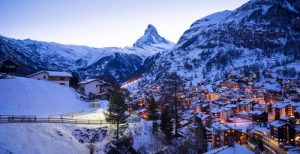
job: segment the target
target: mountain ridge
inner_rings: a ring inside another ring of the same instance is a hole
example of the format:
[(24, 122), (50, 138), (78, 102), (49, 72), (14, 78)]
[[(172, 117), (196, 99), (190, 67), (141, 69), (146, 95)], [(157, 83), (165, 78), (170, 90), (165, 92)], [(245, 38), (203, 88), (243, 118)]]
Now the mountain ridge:
[[(148, 45), (146, 49), (143, 48), (131, 47), (124, 48), (114, 47), (97, 48), (77, 45), (68, 45), (52, 42), (37, 41), (28, 39), (20, 40), (10, 38), (0, 35), (0, 56), (2, 59), (7, 58), (11, 58), (21, 64), (20, 75), (27, 75), (43, 69), (50, 70), (77, 72), (84, 78), (106, 74), (115, 76), (117, 80), (121, 81), (127, 78), (128, 75), (133, 73), (142, 66), (144, 59), (154, 54), (162, 51), (169, 50), (169, 48), (165, 48), (160, 46), (155, 43)], [(158, 34), (157, 32), (158, 37), (162, 37)], [(115, 59), (120, 57), (120, 60)], [(107, 65), (112, 63), (112, 66)], [(129, 67), (127, 68), (121, 66), (123, 66)]]

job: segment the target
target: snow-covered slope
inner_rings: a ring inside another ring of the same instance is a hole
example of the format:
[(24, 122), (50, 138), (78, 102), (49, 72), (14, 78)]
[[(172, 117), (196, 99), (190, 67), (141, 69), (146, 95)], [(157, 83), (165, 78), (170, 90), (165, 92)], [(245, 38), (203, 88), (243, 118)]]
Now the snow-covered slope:
[(0, 79), (0, 115), (29, 115), (46, 116), (59, 114), (63, 114), (71, 112), (77, 112), (82, 111), (88, 108), (88, 104), (80, 100), (77, 96), (75, 91), (68, 87), (60, 85), (47, 81), (16, 77), (17, 78), (5, 79)]
[(167, 50), (173, 47), (174, 44), (161, 37), (153, 26), (148, 26), (144, 36), (139, 39), (134, 47), (119, 48), (115, 47), (103, 48), (96, 48), (84, 46), (69, 45), (29, 40), (30, 39), (22, 40), (18, 40), (1, 36), (0, 37), (0, 60), (9, 57), (11, 58), (20, 64), (19, 72), (23, 75), (27, 75), (34, 72), (45, 69), (49, 70), (78, 71), (84, 77), (96, 76), (105, 74), (113, 76), (120, 81), (125, 79), (129, 75), (133, 73), (142, 66), (144, 59), (156, 53)]
[(13, 153), (36, 154), (40, 153), (51, 154), (63, 154), (70, 153), (74, 154), (79, 153), (89, 153), (89, 149), (88, 149), (86, 144), (81, 144), (72, 134), (72, 130), (65, 125), (61, 124), (62, 125), (52, 124), (0, 124), (0, 153), (4, 154)]
[(208, 16), (193, 23), (189, 29), (185, 31), (172, 51), (159, 53), (149, 63), (148, 70), (141, 81), (141, 85), (152, 83), (156, 83), (161, 79), (163, 79), (165, 74), (169, 72), (177, 72), (192, 84), (202, 81), (206, 81), (206, 83), (217, 81), (223, 78), (226, 73), (234, 71), (240, 71), (241, 75), (245, 69), (252, 71), (262, 72), (266, 70), (274, 71), (277, 68), (300, 60), (300, 2), (291, 0), (252, 0), (233, 11), (226, 11), (213, 14)]

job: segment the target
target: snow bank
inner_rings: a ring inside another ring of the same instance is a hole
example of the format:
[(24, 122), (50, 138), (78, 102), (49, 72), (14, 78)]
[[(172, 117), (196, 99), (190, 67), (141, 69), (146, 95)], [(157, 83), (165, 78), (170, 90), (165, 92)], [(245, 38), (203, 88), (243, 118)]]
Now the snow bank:
[(81, 111), (88, 108), (88, 104), (84, 102), (77, 98), (76, 94), (71, 88), (53, 83), (52, 82), (18, 77), (11, 79), (0, 79), (0, 115), (29, 115), (46, 116), (51, 115), (62, 114), (72, 112), (76, 112)]

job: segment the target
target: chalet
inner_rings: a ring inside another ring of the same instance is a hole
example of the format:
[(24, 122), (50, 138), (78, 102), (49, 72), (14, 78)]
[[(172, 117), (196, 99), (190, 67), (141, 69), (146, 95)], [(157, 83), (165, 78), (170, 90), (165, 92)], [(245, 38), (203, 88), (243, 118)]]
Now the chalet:
[(31, 78), (39, 80), (46, 80), (62, 85), (69, 86), (69, 82), (72, 76), (70, 73), (66, 72), (49, 71), (39, 71), (39, 72), (26, 76), (29, 78)]
[(265, 111), (257, 110), (253, 110), (249, 112), (249, 116), (251, 117), (252, 121), (259, 123), (263, 122), (267, 122), (268, 120), (268, 115)]
[(277, 103), (273, 105), (272, 108), (272, 118), (276, 120), (277, 120), (281, 117), (286, 116), (294, 116), (294, 113), (292, 109), (293, 108), (292, 104), (288, 103)]
[(230, 108), (223, 107), (222, 109), (221, 107), (221, 121), (225, 122), (230, 118), (233, 116), (233, 110)]
[(246, 139), (246, 138), (245, 134), (239, 131), (237, 131), (229, 127), (224, 124), (217, 122), (213, 124), (212, 125), (212, 147), (215, 148), (228, 145), (235, 142), (238, 143), (244, 143)]
[(113, 90), (110, 84), (106, 82), (98, 80), (99, 79), (89, 79), (79, 82), (79, 86), (78, 91), (82, 94), (86, 96), (89, 96), (90, 99), (109, 99), (110, 95), (110, 94)]
[(223, 124), (218, 122), (217, 122), (213, 124), (212, 125), (212, 130), (211, 135), (212, 147), (215, 148), (223, 146), (228, 144), (228, 137), (227, 133), (229, 132), (230, 134), (231, 130)]
[(0, 62), (0, 72), (2, 73), (11, 74), (15, 74), (17, 73), (18, 63), (17, 63), (11, 59), (5, 59), (1, 61)]
[(239, 112), (249, 112), (251, 110), (252, 106), (253, 103), (255, 103), (251, 100), (244, 100), (242, 101), (238, 104)]
[(267, 104), (255, 104), (253, 107), (254, 110), (263, 111), (265, 111), (267, 114), (270, 110), (271, 112), (270, 108), (271, 107)]
[(294, 126), (287, 123), (283, 121), (279, 120), (276, 120), (270, 123), (271, 128), (270, 133), (271, 133), (271, 137), (280, 144), (287, 144), (292, 143), (294, 142), (295, 134), (295, 130)]

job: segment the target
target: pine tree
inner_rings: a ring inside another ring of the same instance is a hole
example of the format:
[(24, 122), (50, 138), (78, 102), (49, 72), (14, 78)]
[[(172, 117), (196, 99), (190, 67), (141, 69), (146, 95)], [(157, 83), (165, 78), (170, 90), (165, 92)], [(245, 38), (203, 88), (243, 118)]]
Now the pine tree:
[(197, 127), (196, 128), (195, 132), (196, 140), (197, 144), (196, 142), (198, 148), (197, 152), (199, 153), (203, 153), (207, 152), (208, 144), (207, 138), (206, 135), (206, 130), (204, 125), (203, 127), (202, 120), (200, 120)]
[(122, 94), (117, 90), (113, 92), (110, 97), (110, 101), (108, 111), (109, 112), (106, 116), (106, 120), (112, 124), (115, 124), (117, 128), (116, 132), (117, 138), (116, 136), (117, 142), (117, 146), (118, 148), (119, 138), (119, 128), (120, 124), (124, 124), (126, 121), (126, 115), (125, 117), (126, 107), (125, 100)]
[(163, 108), (162, 114), (160, 120), (161, 120), (160, 127), (160, 128), (163, 132), (168, 140), (171, 139), (172, 135), (173, 128), (172, 127), (171, 117), (169, 108), (167, 106)]
[(175, 136), (177, 137), (179, 133), (178, 134), (179, 122), (179, 109), (183, 110), (184, 109), (181, 103), (180, 102), (180, 96), (179, 94), (183, 92), (184, 88), (184, 83), (180, 76), (174, 72), (175, 73), (168, 74), (163, 82), (162, 86), (162, 90), (164, 99), (166, 102), (166, 104), (170, 105), (172, 114), (172, 116), (175, 120)]
[(157, 131), (158, 125), (157, 120), (159, 119), (159, 115), (157, 110), (158, 108), (153, 96), (149, 99), (148, 114), (149, 114), (148, 119), (153, 121), (152, 124), (152, 131), (155, 132)]

